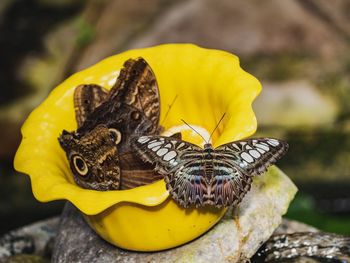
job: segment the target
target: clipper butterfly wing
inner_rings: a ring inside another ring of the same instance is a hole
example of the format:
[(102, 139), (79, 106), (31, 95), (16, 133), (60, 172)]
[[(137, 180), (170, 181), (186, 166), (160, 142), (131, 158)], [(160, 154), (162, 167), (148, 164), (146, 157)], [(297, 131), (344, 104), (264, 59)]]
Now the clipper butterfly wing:
[(258, 175), (266, 171), (267, 167), (273, 164), (285, 154), (288, 148), (288, 144), (280, 140), (269, 138), (264, 138), (250, 139), (233, 142), (222, 145), (214, 149), (211, 144), (206, 144), (203, 148), (188, 142), (179, 139), (160, 136), (141, 136), (132, 140), (132, 146), (144, 161), (156, 164), (155, 169), (164, 176), (167, 188), (174, 199), (183, 207), (211, 205), (218, 207), (234, 206), (238, 204), (250, 189), (253, 176)]

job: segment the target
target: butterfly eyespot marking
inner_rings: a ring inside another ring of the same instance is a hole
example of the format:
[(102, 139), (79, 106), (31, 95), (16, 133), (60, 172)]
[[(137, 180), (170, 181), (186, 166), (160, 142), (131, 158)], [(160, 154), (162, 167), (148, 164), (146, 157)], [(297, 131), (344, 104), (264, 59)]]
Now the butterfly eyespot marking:
[(118, 130), (114, 128), (109, 128), (109, 133), (110, 131), (113, 140), (116, 145), (117, 145), (121, 142), (122, 136), (121, 132)]
[(141, 115), (140, 114), (138, 111), (135, 111), (131, 113), (131, 117), (132, 119), (137, 121), (138, 120), (139, 120)]
[(72, 159), (75, 170), (77, 171), (80, 176), (86, 176), (88, 172), (88, 168), (86, 163), (84, 159), (80, 156), (78, 155), (74, 155)]

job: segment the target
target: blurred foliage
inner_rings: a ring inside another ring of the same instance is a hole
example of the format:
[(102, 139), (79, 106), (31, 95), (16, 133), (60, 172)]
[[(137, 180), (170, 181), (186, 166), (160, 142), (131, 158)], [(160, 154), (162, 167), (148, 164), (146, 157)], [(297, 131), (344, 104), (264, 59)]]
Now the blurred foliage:
[(331, 215), (322, 213), (318, 210), (316, 206), (315, 199), (310, 195), (306, 193), (299, 192), (291, 204), (287, 213), (286, 217), (291, 219), (298, 220), (311, 225), (319, 229), (327, 232), (331, 232), (350, 235), (350, 216)]
[(350, 137), (347, 131), (336, 131), (332, 129), (327, 130), (311, 130), (307, 131), (297, 130), (291, 131), (285, 134), (285, 138), (291, 146), (286, 157), (279, 162), (279, 166), (298, 183), (313, 182), (317, 179), (327, 181), (331, 181), (336, 182), (342, 179), (345, 181), (349, 178), (350, 170), (350, 157)]
[(241, 61), (242, 67), (246, 70), (259, 78), (263, 77), (264, 79), (274, 81), (282, 81), (305, 75), (305, 66), (310, 58), (307, 54), (292, 54), (284, 53), (277, 56), (275, 55), (261, 54), (256, 56), (252, 56), (247, 58), (242, 58)]
[(58, 24), (66, 19), (71, 17), (76, 14), (80, 10), (80, 6), (76, 3), (71, 3), (70, 5), (62, 7), (58, 9), (52, 6), (41, 5), (40, 3), (34, 0), (27, 0), (25, 1), (13, 1), (13, 3), (8, 5), (6, 12), (0, 16), (0, 50), (1, 54), (0, 73), (0, 83), (6, 83), (6, 87), (12, 87), (1, 90), (0, 105), (9, 104), (18, 98), (29, 94), (34, 89), (22, 77), (19, 71), (22, 65), (24, 56), (37, 56), (43, 53), (44, 47), (45, 35), (55, 28)]
[(10, 167), (12, 167), (11, 163), (2, 162), (0, 165), (0, 184), (1, 188), (0, 195), (0, 235), (8, 231), (23, 225), (39, 220), (60, 214), (64, 203), (63, 201), (58, 201), (42, 204), (35, 199), (32, 193), (29, 177), (18, 173), (14, 173)]
[(339, 117), (337, 121), (343, 121), (345, 116), (349, 119), (348, 115), (350, 114), (350, 105), (349, 100), (350, 96), (349, 92), (350, 82), (350, 71), (348, 68), (346, 71), (342, 72), (329, 73), (321, 75), (315, 80), (316, 85), (325, 93), (333, 97), (339, 104), (340, 109), (341, 108), (342, 112)]
[(95, 30), (92, 24), (90, 23), (85, 19), (81, 17), (79, 17), (76, 22), (76, 27), (78, 28), (78, 32), (77, 39), (76, 38), (78, 48), (82, 48), (88, 45), (94, 38), (95, 34)]

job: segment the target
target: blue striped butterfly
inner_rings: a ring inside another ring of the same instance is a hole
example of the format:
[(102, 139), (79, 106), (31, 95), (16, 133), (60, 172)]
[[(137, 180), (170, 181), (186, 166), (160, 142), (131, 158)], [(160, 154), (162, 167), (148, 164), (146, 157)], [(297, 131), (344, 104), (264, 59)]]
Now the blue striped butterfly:
[(182, 207), (211, 205), (218, 207), (234, 206), (240, 203), (242, 199), (250, 189), (253, 177), (266, 171), (268, 166), (272, 165), (286, 153), (289, 145), (285, 142), (277, 139), (267, 138), (248, 139), (228, 143), (215, 148), (210, 143), (204, 144), (204, 149), (191, 143), (175, 138), (160, 136), (151, 136), (146, 136), (136, 137), (132, 139), (132, 146), (143, 161), (156, 164), (155, 170), (164, 176), (166, 186), (172, 197)]

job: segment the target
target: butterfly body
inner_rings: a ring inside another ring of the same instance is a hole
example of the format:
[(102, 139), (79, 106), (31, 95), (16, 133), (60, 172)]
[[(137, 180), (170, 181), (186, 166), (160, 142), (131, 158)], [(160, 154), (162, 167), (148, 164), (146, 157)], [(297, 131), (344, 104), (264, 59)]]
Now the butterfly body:
[(274, 139), (266, 138), (241, 141), (225, 144), (213, 149), (212, 144), (206, 144), (203, 148), (185, 141), (159, 136), (144, 136), (132, 140), (132, 145), (144, 161), (157, 164), (155, 170), (164, 175), (166, 186), (172, 196), (181, 206), (186, 207), (193, 205), (197, 207), (207, 205), (213, 205), (219, 207), (237, 205), (249, 190), (251, 186), (253, 176), (258, 175), (265, 171), (269, 165), (273, 163), (285, 153), (288, 147), (287, 143)]

